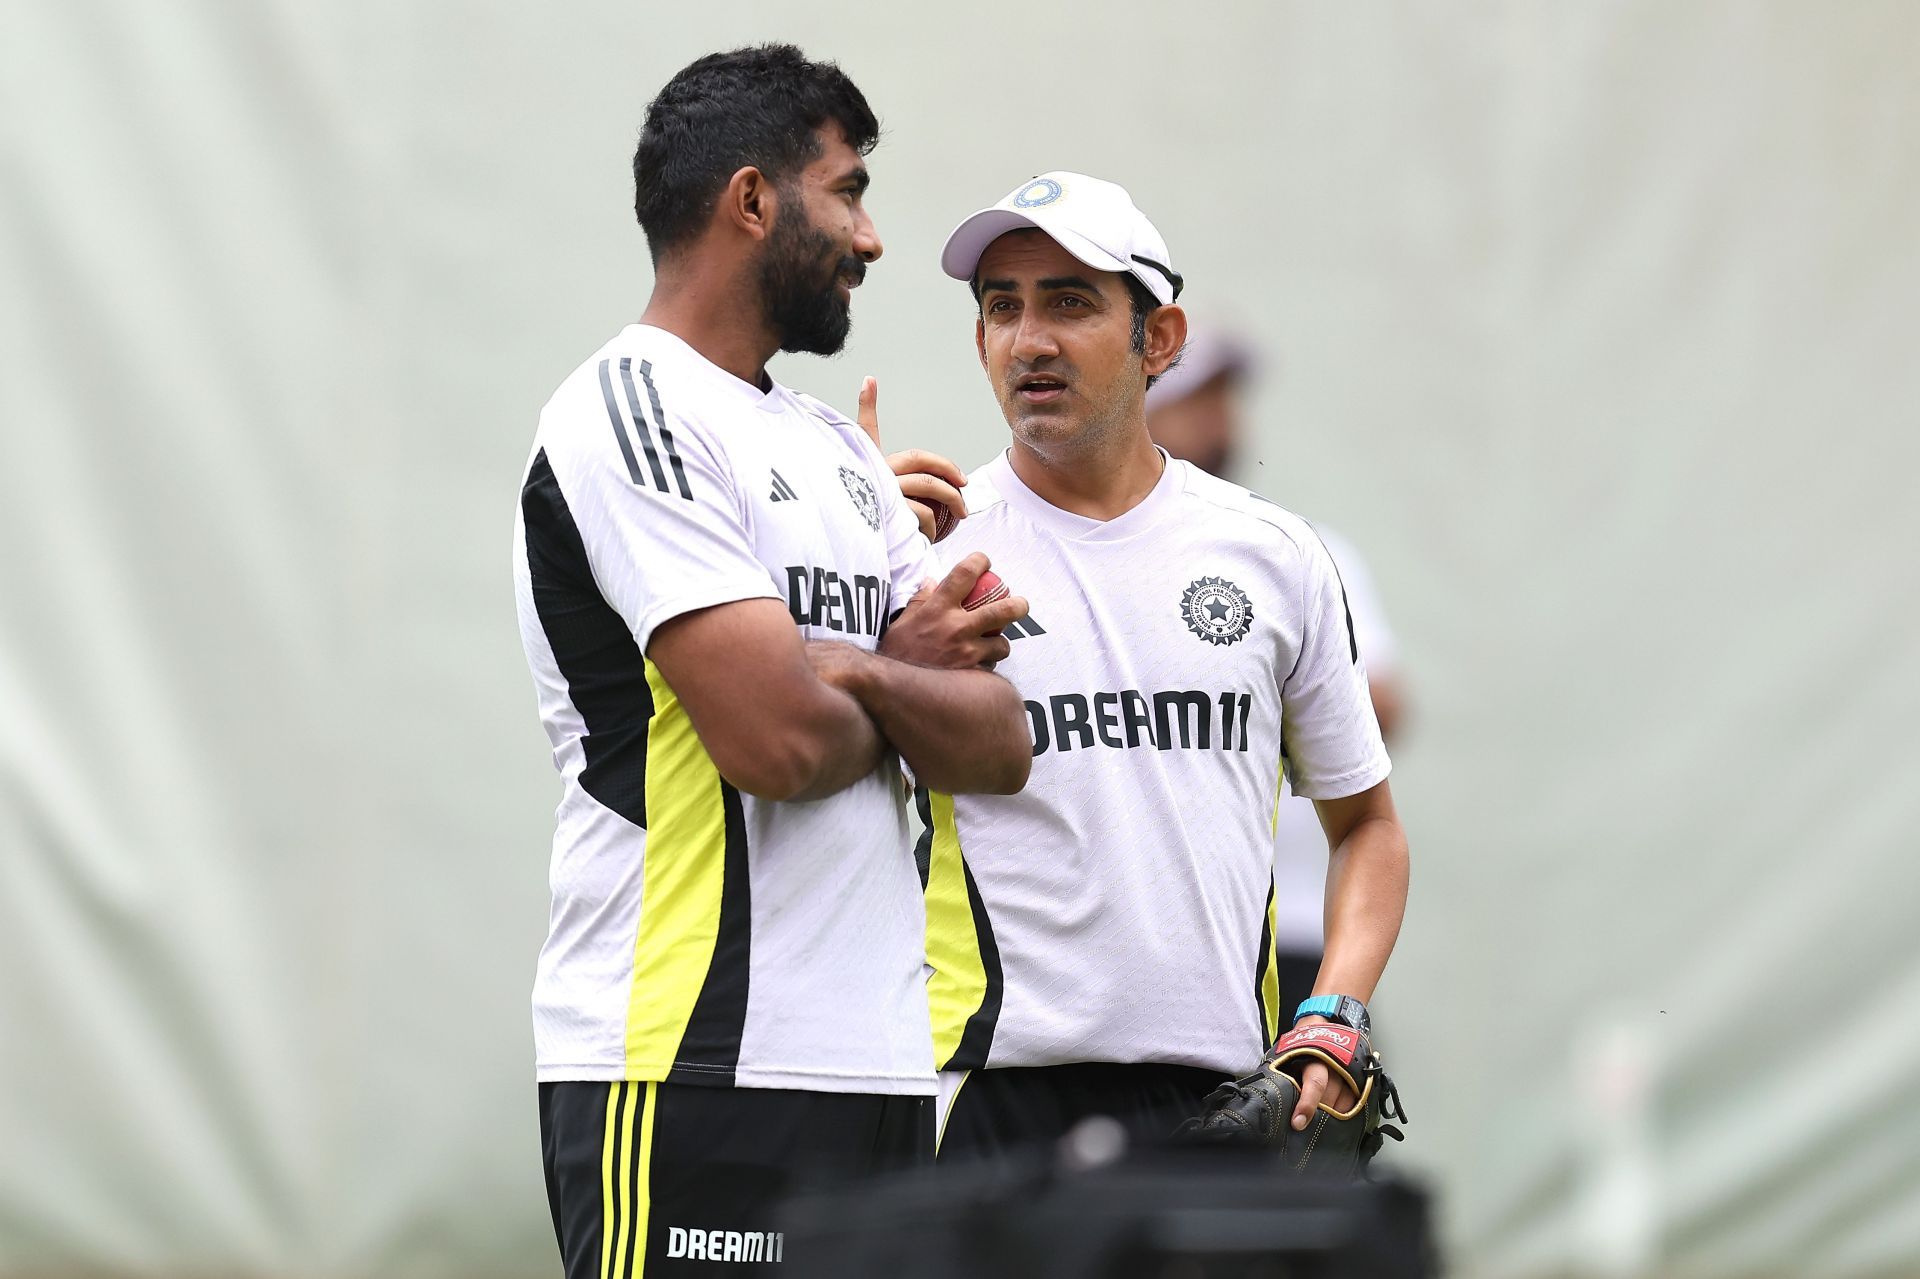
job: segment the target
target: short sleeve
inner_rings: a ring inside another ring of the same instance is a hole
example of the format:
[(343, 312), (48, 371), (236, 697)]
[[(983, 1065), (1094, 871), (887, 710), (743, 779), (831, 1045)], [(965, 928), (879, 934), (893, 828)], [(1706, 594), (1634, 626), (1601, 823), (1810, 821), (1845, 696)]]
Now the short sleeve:
[(744, 599), (780, 598), (767, 569), (755, 555), (745, 512), (723, 449), (706, 439), (696, 424), (679, 419), (646, 421), (639, 432), (617, 388), (611, 401), (618, 407), (575, 437), (597, 442), (555, 460), (554, 471), (562, 500), (577, 529), (596, 585), (645, 651), (657, 626), (688, 612)]
[(1388, 776), (1390, 764), (1373, 710), (1366, 676), (1340, 576), (1324, 546), (1315, 537), (1302, 545), (1302, 639), (1297, 661), (1282, 686), (1282, 727), (1289, 782), (1294, 793), (1311, 799), (1332, 800), (1362, 792)]
[(1318, 527), (1318, 531), (1337, 568), (1351, 612), (1360, 653), (1370, 675), (1380, 677), (1392, 673), (1398, 664), (1397, 643), (1389, 625), (1385, 609), (1366, 560), (1352, 544), (1328, 528)]

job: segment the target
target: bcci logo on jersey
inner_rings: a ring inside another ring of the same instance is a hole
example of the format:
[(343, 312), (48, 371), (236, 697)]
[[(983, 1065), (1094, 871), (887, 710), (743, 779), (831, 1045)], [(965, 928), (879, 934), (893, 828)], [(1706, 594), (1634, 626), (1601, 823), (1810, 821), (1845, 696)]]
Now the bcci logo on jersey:
[(840, 477), (856, 509), (873, 530), (880, 529), (880, 518), (877, 495), (869, 478), (843, 465), (839, 470)]
[(1204, 577), (1190, 584), (1184, 593), (1181, 606), (1184, 619), (1191, 632), (1212, 645), (1231, 645), (1245, 636), (1250, 627), (1253, 611), (1249, 598), (1237, 585), (1218, 577)]

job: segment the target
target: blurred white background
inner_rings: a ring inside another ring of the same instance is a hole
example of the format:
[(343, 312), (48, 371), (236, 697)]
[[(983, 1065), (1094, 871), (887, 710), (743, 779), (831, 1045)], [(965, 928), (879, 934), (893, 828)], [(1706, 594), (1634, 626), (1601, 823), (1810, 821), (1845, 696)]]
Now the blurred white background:
[(975, 3), (952, 5), (10, 0), (0, 9), (0, 546), (0, 1274), (479, 1276), (557, 1272), (539, 1174), (527, 998), (544, 920), (553, 776), (514, 625), (508, 561), (512, 509), (537, 410), (561, 377), (644, 304), (650, 270), (631, 212), (630, 154), (646, 101), (701, 52), (777, 38), (842, 62), (886, 123), (870, 203), (888, 250), (856, 297), (853, 342), (836, 361), (783, 356), (774, 375), (850, 409), (861, 375), (877, 374), (889, 438), (984, 461), (1005, 433), (971, 349), (972, 303), (935, 263), (949, 226), (1035, 171), (1067, 167), (1122, 181), (1167, 236), (1196, 315), (1239, 318), (1274, 360), (1239, 479), (1360, 544), (1388, 602), (1417, 706), (1393, 779), (1415, 850), (1413, 909), (1378, 1006), (1413, 1126), (1388, 1159), (1430, 1176), (1457, 1274), (1856, 1275), (1920, 1271), (1920, 944), (1920, 749), (1920, 502), (1920, 8), (1903, 2), (1322, 4)]

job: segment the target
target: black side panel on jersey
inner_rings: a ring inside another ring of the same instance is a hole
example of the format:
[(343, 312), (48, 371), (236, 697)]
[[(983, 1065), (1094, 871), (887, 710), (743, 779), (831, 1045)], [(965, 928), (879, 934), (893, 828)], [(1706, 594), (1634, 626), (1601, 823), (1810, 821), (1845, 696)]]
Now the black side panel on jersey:
[(719, 782), (724, 818), (724, 856), (720, 908), (713, 953), (666, 1082), (732, 1086), (735, 1080), (747, 1012), (751, 950), (752, 919), (747, 837), (740, 791), (723, 780)]
[(915, 844), (914, 856), (922, 891), (926, 891), (930, 879), (931, 851), (933, 836), (933, 821), (930, 809), (930, 797), (927, 787), (917, 786), (914, 793), (916, 811), (922, 824), (922, 830)]
[(986, 1066), (1003, 999), (1003, 977), (1001, 960), (983, 899), (970, 868), (962, 860), (961, 865), (986, 982), (980, 1006), (969, 1018), (958, 1046), (948, 1061), (942, 1064), (942, 1069), (980, 1069)]
[(579, 780), (587, 794), (638, 827), (646, 826), (645, 782), (648, 729), (654, 709), (642, 652), (621, 616), (601, 595), (594, 580), (582, 538), (543, 449), (531, 463), (521, 497), (533, 599), (546, 639), (587, 731), (581, 742), (586, 762)]

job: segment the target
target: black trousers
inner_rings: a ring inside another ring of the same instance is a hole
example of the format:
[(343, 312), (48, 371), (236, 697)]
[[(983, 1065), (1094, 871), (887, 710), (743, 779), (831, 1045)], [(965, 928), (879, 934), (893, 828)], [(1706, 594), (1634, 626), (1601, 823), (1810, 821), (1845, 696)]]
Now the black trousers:
[(1159, 1064), (1076, 1063), (1051, 1066), (994, 1068), (970, 1070), (950, 1095), (942, 1117), (937, 1149), (941, 1160), (1009, 1156), (1038, 1145), (1052, 1144), (1090, 1116), (1108, 1116), (1120, 1122), (1134, 1144), (1150, 1145), (1163, 1141), (1182, 1120), (1199, 1112), (1206, 1095), (1226, 1078), (1222, 1073), (1188, 1066)]
[(786, 1260), (785, 1241), (774, 1220), (775, 1205), (787, 1192), (807, 1183), (856, 1178), (925, 1163), (933, 1156), (932, 1099), (652, 1083), (579, 1081), (539, 1084), (540, 1129), (548, 1199), (567, 1279), (651, 1279), (655, 1275), (736, 1274), (766, 1269)]

